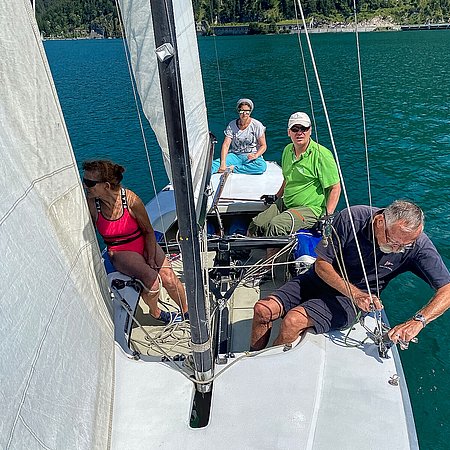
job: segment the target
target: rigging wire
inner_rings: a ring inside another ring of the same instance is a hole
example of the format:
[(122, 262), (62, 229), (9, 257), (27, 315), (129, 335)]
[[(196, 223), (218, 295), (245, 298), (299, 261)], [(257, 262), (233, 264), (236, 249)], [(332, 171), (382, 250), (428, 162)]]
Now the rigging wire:
[[(213, 35), (213, 39), (215, 54), (215, 59), (217, 70), (217, 75), (221, 100), (223, 119), (224, 123), (226, 122), (225, 105), (223, 93), (223, 87), (220, 67), (218, 53), (216, 36), (214, 32)], [(210, 10), (210, 23), (211, 23), (210, 27), (212, 26), (213, 20), (213, 7), (212, 0), (209, 2)]]
[(319, 142), (318, 130), (315, 115), (315, 110), (310, 86), (309, 79), (305, 57), (303, 46), (301, 38), (301, 27), (298, 15), (297, 4), (298, 3), (294, 2), (295, 16), (296, 17), (297, 35), (302, 61), (305, 78), (306, 85), (310, 104), (310, 108), (312, 115), (314, 126), (314, 130), (315, 138), (316, 142)]
[[(326, 104), (315, 60), (314, 54), (310, 40), (303, 9), (301, 4), (301, 0), (297, 0), (298, 6), (305, 32), (305, 35), (313, 68), (320, 97), (328, 129), (333, 151), (336, 161), (339, 174), (341, 180), (342, 190), (347, 208), (350, 208), (350, 203), (348, 198), (348, 194), (341, 167), (338, 153), (336, 147)], [(372, 300), (372, 295), (366, 269), (364, 265), (361, 249), (357, 235), (355, 225), (352, 214), (349, 209), (349, 217), (357, 249), (358, 254), (361, 264), (367, 291)]]

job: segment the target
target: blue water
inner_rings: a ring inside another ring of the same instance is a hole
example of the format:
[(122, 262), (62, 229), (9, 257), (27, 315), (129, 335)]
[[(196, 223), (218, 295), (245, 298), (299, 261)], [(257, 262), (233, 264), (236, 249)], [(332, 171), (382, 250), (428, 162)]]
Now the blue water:
[[(450, 228), (448, 211), (450, 175), (450, 76), (450, 32), (446, 31), (368, 33), (360, 35), (361, 54), (373, 203), (382, 206), (397, 198), (407, 198), (415, 201), (425, 210), (427, 231), (450, 268)], [(100, 41), (47, 41), (45, 45), (78, 163), (89, 158), (111, 158), (127, 167), (125, 183), (147, 202), (154, 195), (121, 40)], [(267, 126), (267, 158), (279, 161), (282, 149), (288, 141), (286, 132), (288, 115), (297, 110), (310, 111), (309, 100), (296, 36), (237, 36), (217, 38), (203, 38), (199, 41), (210, 129), (219, 138), (218, 155), (225, 125), (235, 116), (235, 103), (239, 97), (251, 97), (255, 104), (254, 116)], [(338, 33), (311, 36), (336, 145), (351, 204), (368, 203), (366, 169), (354, 34)], [(450, 426), (449, 338), (450, 313), (430, 324), (419, 336), (419, 343), (401, 354), (410, 393), (421, 449), (447, 449)], [(432, 292), (424, 283), (413, 276), (405, 275), (390, 285), (383, 298), (391, 323), (395, 324), (408, 318), (431, 298)], [(144, 131), (148, 139), (157, 190), (164, 186), (167, 180), (152, 132), (147, 125)], [(315, 83), (310, 81), (320, 143), (331, 146)], [(371, 421), (384, 411), (374, 411)], [(220, 71), (217, 66), (217, 50)]]

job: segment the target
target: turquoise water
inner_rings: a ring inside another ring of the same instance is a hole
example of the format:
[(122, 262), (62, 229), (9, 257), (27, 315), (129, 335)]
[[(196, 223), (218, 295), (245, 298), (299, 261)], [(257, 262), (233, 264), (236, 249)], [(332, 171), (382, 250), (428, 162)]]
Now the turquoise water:
[[(446, 31), (366, 33), (360, 39), (373, 203), (382, 206), (397, 198), (407, 198), (415, 201), (425, 210), (427, 231), (446, 261), (450, 267), (448, 188), (450, 181), (450, 122), (448, 113), (450, 105), (450, 32)], [(146, 201), (154, 196), (121, 41), (47, 41), (45, 45), (78, 163), (87, 158), (108, 157), (127, 166), (125, 183)], [(293, 36), (237, 36), (217, 38), (201, 38), (199, 42), (210, 127), (219, 140), (218, 155), (225, 125), (235, 116), (235, 102), (242, 96), (253, 98), (255, 105), (254, 116), (267, 126), (268, 159), (279, 160), (282, 148), (288, 141), (286, 133), (287, 119), (292, 112), (299, 110), (311, 111), (297, 38)], [(368, 203), (366, 169), (354, 34), (342, 33), (311, 36), (335, 140), (351, 204)], [(447, 449), (450, 426), (449, 337), (450, 313), (430, 324), (419, 336), (419, 343), (401, 354), (410, 393), (421, 449)], [(429, 300), (432, 292), (424, 283), (413, 276), (405, 275), (390, 285), (383, 298), (392, 325), (405, 320)], [(160, 189), (167, 181), (152, 132), (146, 127), (145, 132), (149, 142), (156, 187)], [(311, 81), (315, 114), (320, 143), (331, 146), (315, 83)], [(367, 420), (374, 420), (383, 411), (375, 411)], [(217, 68), (216, 51), (218, 55), (220, 72)]]

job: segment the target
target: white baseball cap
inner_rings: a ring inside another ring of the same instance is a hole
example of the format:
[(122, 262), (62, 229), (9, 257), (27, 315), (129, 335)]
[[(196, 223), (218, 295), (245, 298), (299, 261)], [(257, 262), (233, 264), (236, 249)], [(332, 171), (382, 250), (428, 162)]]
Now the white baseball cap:
[(291, 115), (288, 122), (288, 129), (292, 129), (290, 128), (295, 125), (300, 125), (304, 127), (309, 128), (311, 125), (311, 121), (309, 117), (306, 113), (300, 112), (296, 112)]

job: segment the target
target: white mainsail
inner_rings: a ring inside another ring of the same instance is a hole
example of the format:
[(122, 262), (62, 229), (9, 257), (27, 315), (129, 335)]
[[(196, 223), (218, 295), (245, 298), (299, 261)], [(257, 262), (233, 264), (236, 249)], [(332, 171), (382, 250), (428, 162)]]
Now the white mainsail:
[(2, 416), (0, 423), (0, 449), (81, 449), (106, 448), (109, 442), (113, 386), (113, 331), (110, 316), (104, 300), (108, 295), (96, 237), (90, 219), (67, 131), (29, 0), (0, 2), (0, 190), (2, 197), (0, 204), (0, 252), (1, 256), (0, 299), (1, 320), (0, 331), (0, 393)]
[[(201, 183), (204, 173), (209, 145), (209, 137), (206, 108), (198, 50), (195, 25), (191, 0), (174, 0), (173, 3), (184, 106), (194, 195), (198, 200)], [(119, 0), (134, 76), (144, 112), (156, 136), (162, 151), (166, 171), (171, 181), (169, 153), (163, 108), (155, 45), (150, 0)]]

